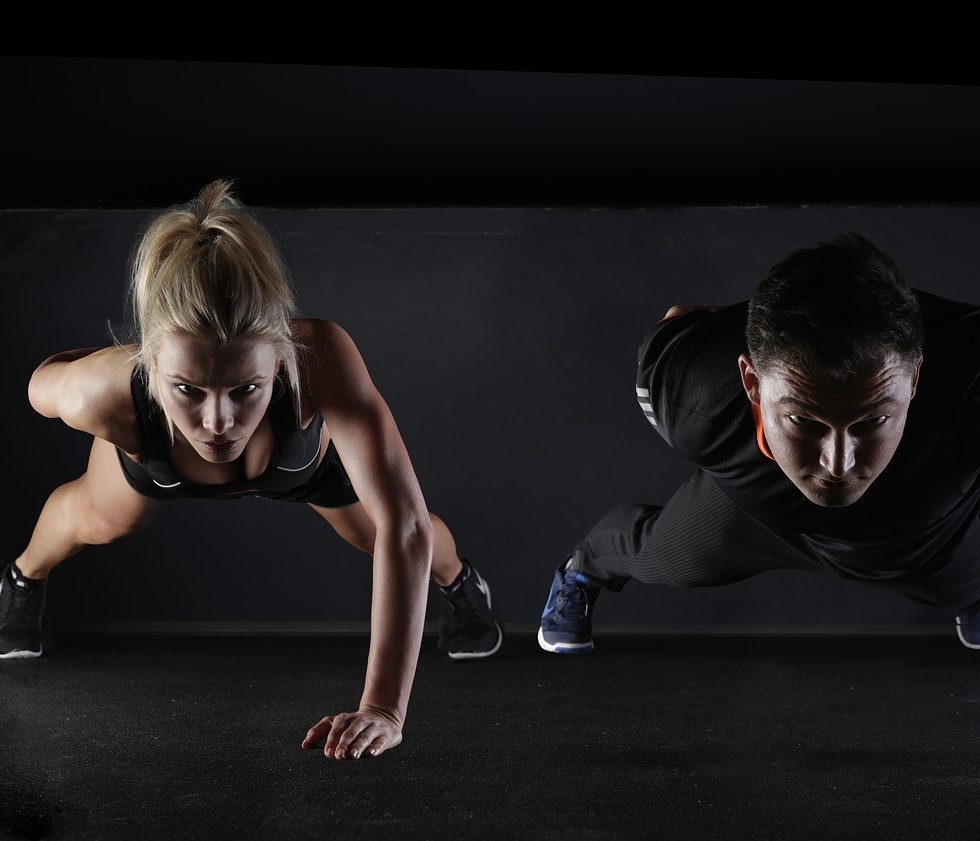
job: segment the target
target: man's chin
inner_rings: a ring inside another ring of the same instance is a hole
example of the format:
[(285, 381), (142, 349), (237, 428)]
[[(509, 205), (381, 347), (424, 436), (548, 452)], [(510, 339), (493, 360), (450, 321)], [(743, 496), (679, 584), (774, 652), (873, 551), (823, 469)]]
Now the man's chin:
[(846, 507), (858, 501), (867, 489), (868, 485), (862, 483), (857, 487), (853, 488), (849, 487), (839, 489), (807, 486), (800, 489), (808, 500), (822, 507)]

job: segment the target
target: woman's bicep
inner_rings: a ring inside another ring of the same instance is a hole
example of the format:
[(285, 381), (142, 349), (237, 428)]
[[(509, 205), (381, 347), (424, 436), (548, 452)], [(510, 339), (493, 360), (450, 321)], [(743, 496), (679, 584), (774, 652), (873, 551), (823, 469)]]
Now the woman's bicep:
[(348, 334), (337, 325), (323, 321), (315, 349), (316, 356), (311, 371), (311, 392), (356, 492), (376, 525), (425, 517), (425, 505), (407, 450), (390, 409), (372, 381), (362, 357)]
[(426, 517), (426, 508), (408, 452), (390, 410), (379, 394), (373, 399), (341, 411), (329, 410), (322, 412), (331, 437), (356, 493), (376, 526), (404, 524)]

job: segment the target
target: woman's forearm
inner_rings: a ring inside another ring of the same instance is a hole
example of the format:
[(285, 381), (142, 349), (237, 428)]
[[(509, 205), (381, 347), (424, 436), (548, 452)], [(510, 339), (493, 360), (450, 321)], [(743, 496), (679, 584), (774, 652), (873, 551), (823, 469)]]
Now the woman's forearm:
[(371, 638), (364, 691), (361, 700), (361, 710), (370, 709), (390, 717), (401, 727), (404, 723), (417, 663), (424, 622), (432, 555), (432, 535), (431, 522), (427, 520), (409, 529), (399, 530), (380, 528), (376, 536), (373, 567), (371, 623)]

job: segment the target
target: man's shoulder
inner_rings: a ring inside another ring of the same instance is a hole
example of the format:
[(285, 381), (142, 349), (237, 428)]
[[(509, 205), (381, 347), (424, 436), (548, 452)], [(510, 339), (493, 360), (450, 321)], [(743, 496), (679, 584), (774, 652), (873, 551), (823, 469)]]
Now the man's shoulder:
[(965, 334), (971, 333), (980, 335), (980, 303), (965, 301), (940, 295), (915, 288), (911, 289), (919, 303), (924, 327), (929, 338), (930, 327), (933, 332), (947, 328), (957, 329)]
[(923, 369), (928, 369), (932, 377), (940, 377), (945, 380), (962, 380), (965, 376), (971, 383), (980, 373), (980, 303), (968, 302), (913, 289), (920, 305), (924, 335), (923, 350)]
[(738, 424), (748, 409), (738, 371), (737, 356), (745, 351), (745, 326), (748, 302), (744, 301), (714, 311), (694, 310), (653, 325), (644, 335), (638, 350), (636, 390), (640, 406), (648, 420), (675, 450), (689, 458), (702, 451), (706, 441), (717, 441)]

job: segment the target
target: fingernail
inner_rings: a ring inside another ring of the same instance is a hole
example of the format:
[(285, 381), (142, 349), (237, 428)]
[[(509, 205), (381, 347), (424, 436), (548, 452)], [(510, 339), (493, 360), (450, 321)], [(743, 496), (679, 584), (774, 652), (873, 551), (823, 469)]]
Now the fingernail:
[(341, 749), (336, 752), (337, 758), (342, 759), (345, 757), (345, 753), (343, 749)]
[(368, 753), (373, 756), (376, 755), (376, 750), (372, 748), (370, 748), (369, 750), (368, 748)]
[(359, 756), (359, 755), (358, 751), (355, 750), (351, 752), (351, 757), (356, 760)]

